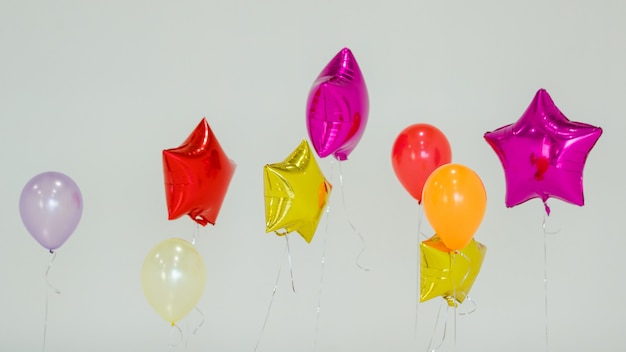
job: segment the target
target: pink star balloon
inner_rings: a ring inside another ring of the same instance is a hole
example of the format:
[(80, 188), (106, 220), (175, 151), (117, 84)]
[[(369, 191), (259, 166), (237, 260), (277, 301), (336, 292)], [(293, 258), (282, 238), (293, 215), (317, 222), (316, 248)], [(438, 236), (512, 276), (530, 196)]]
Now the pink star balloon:
[(484, 137), (498, 155), (505, 173), (506, 185), (506, 207), (513, 207), (534, 198), (538, 198), (542, 200), (549, 215), (550, 209), (545, 202), (551, 197), (580, 206), (584, 206), (583, 185), (583, 170), (587, 156), (602, 134), (602, 129), (588, 124), (570, 121), (556, 106), (545, 89), (540, 89), (527, 109), (518, 121), (486, 133)]
[(368, 118), (369, 108), (368, 93), (363, 76), (355, 58), (349, 48), (344, 48), (329, 62), (319, 75), (311, 87), (307, 102), (307, 127), (310, 139), (318, 155), (322, 158), (332, 155), (339, 161), (346, 160), (360, 140), (365, 129)]

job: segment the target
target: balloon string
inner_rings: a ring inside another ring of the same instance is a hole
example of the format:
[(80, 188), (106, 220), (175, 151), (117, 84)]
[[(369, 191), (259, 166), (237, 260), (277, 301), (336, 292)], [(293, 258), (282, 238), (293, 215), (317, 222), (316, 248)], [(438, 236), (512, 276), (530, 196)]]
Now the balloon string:
[[(199, 329), (203, 326), (205, 321), (205, 317), (204, 313), (200, 310), (198, 306), (197, 305), (193, 308), (201, 315), (201, 320), (192, 332), (192, 335), (196, 335)], [(185, 340), (185, 351), (187, 351), (190, 338), (190, 336), (186, 336), (188, 337)], [(189, 331), (189, 320), (187, 320), (187, 328)]]
[(289, 237), (290, 236), (286, 235), (284, 237), (286, 240), (287, 256), (289, 268), (292, 291), (295, 293), (296, 292), (295, 288), (293, 270), (292, 264), (291, 253), (289, 243)]
[(49, 282), (49, 272), (51, 268), (56, 257), (57, 253), (50, 250), (51, 258), (45, 273), (45, 277), (47, 286), (46, 288), (45, 303), (44, 323), (43, 336), (43, 351), (45, 352), (46, 350), (47, 327), (48, 323), (48, 317), (49, 295), (50, 289), (52, 289), (55, 294), (60, 294), (61, 292)]
[[(447, 332), (448, 316), (449, 304), (444, 300), (440, 305), (437, 315), (432, 335), (428, 345), (427, 352), (436, 352), (443, 344), (445, 340)], [(440, 318), (444, 305), (446, 306), (446, 314), (443, 325), (443, 329), (441, 339), (438, 341), (436, 346), (433, 345), (435, 338), (439, 325)]]
[[(171, 324), (170, 333), (170, 340), (168, 344), (170, 352), (171, 351), (173, 351), (175, 347), (179, 345), (182, 342), (183, 338), (183, 333), (181, 329), (177, 324), (173, 323)], [(177, 342), (175, 343), (173, 342), (174, 338), (174, 332), (177, 331), (179, 337)]]
[(422, 227), (424, 216), (423, 207), (418, 202), (418, 210), (419, 208), (418, 217), (418, 235), (425, 239), (428, 239), (429, 237), (427, 234), (422, 231)]
[[(457, 308), (458, 304), (454, 300), (456, 300), (457, 292), (457, 288), (461, 288), (456, 286), (456, 280), (453, 280), (453, 290), (454, 294), (453, 296), (454, 309), (453, 326), (454, 330), (453, 341), (453, 351), (456, 351), (457, 337)], [(456, 268), (456, 257), (459, 252), (458, 250), (453, 252), (451, 256), (451, 269)], [(462, 281), (466, 279), (468, 275), (467, 271), (466, 274)], [(452, 273), (451, 271), (450, 276), (452, 280)]]
[(199, 234), (199, 230), (200, 226), (197, 222), (195, 228), (195, 229), (193, 233), (192, 242), (191, 242), (193, 246), (195, 246), (197, 241), (197, 238)]
[[(457, 254), (461, 257), (467, 261), (468, 266), (468, 270), (465, 274), (460, 283), (460, 287), (462, 288), (465, 282), (468, 278), (470, 274), (471, 266), (471, 259), (464, 253), (460, 251), (456, 251), (455, 254)], [(459, 312), (456, 314), (461, 315), (468, 315), (476, 311), (477, 309), (477, 305), (467, 294), (463, 302), (467, 301), (472, 304), (472, 308), (469, 311), (465, 312)]]
[(200, 315), (201, 316), (201, 320), (197, 327), (193, 330), (192, 334), (196, 335), (197, 331), (204, 325), (205, 320), (205, 316), (203, 312), (196, 306), (195, 309)]
[(421, 266), (421, 246), (420, 248), (422, 231), (423, 213), (422, 209), (421, 204), (418, 203), (418, 223), (417, 228), (418, 232), (416, 237), (417, 241), (417, 245), (416, 268), (416, 273), (415, 308), (414, 331), (414, 337), (417, 338), (418, 319), (418, 315), (420, 296), (420, 280), (421, 274), (420, 270)]
[[(264, 320), (261, 330), (253, 351), (256, 352), (258, 348), (265, 331), (268, 320), (270, 315), (274, 300), (277, 290), (281, 274), (282, 268), (282, 263), (283, 257), (281, 255), (281, 260), (278, 267), (276, 278), (271, 296), (270, 300)], [(288, 253), (288, 248), (286, 245), (283, 256)]]
[(319, 334), (319, 323), (320, 319), (321, 303), (322, 291), (324, 280), (324, 271), (326, 258), (327, 242), (329, 235), (329, 230), (328, 232), (329, 224), (330, 210), (330, 206), (326, 206), (326, 215), (325, 234), (323, 244), (322, 254), (321, 259), (321, 269), (319, 286), (318, 293), (318, 299), (316, 311), (316, 317), (314, 339), (314, 351), (317, 351), (318, 338)]
[(470, 303), (472, 306), (472, 307), (469, 311), (465, 312), (459, 312), (458, 315), (467, 315), (471, 314), (477, 310), (477, 305), (475, 301), (468, 295), (469, 296), (466, 296), (465, 300), (466, 301), (462, 304), (465, 305), (465, 302)]
[[(192, 333), (194, 335), (196, 335), (198, 330), (203, 326), (205, 321), (205, 317), (203, 313), (198, 306), (197, 304), (194, 308), (199, 313), (201, 317), (201, 321), (198, 324), (194, 329)], [(199, 237), (200, 225), (197, 223), (195, 223), (195, 228), (193, 232), (193, 235), (191, 244), (195, 247), (198, 242), (197, 239)], [(190, 336), (188, 336), (185, 340), (185, 351), (187, 350)], [(189, 330), (189, 320), (187, 320), (187, 327)]]
[(47, 284), (56, 294), (60, 294), (61, 293), (60, 290), (59, 290), (51, 284), (48, 277), (49, 273), (50, 270), (56, 257), (57, 253), (51, 250), (50, 252), (52, 255), (47, 269), (45, 275)]
[(344, 186), (342, 171), (341, 166), (341, 162), (339, 162), (339, 173), (340, 187), (342, 203), (347, 222), (353, 231), (357, 236), (361, 243), (361, 249), (356, 258), (355, 263), (358, 268), (364, 271), (369, 271), (369, 269), (364, 267), (360, 264), (360, 259), (366, 248), (366, 245), (364, 237), (351, 221), (348, 212), (345, 199)]
[(548, 337), (548, 241), (547, 239), (548, 233), (546, 230), (546, 223), (548, 219), (549, 213), (545, 213), (543, 217), (543, 223), (540, 225), (543, 230), (543, 279), (544, 301), (544, 316), (546, 332), (546, 352), (549, 350)]

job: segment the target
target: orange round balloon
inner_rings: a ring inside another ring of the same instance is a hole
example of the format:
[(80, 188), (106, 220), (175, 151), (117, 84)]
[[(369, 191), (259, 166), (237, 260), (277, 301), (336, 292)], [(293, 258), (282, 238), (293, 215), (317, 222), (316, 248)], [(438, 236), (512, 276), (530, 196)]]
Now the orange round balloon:
[(428, 178), (424, 186), (422, 199), (424, 212), (435, 232), (446, 246), (452, 250), (460, 250), (467, 246), (471, 241), (483, 218), (486, 208), (486, 192), (480, 177), (472, 170), (464, 165), (456, 164), (448, 164), (438, 167)]

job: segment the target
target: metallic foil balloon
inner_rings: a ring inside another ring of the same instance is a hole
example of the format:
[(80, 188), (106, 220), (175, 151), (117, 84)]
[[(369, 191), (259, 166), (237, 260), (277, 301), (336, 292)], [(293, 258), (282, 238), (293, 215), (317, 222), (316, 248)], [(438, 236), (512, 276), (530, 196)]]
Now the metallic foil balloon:
[(265, 165), (264, 170), (264, 182), (266, 225), (266, 232), (274, 231), (278, 235), (285, 235), (294, 231), (298, 232), (309, 244), (316, 231), (320, 219), (329, 197), (332, 188), (329, 182), (324, 177), (306, 140), (303, 140), (297, 148), (282, 162)]
[(474, 171), (464, 165), (456, 164), (444, 164), (431, 173), (424, 186), (423, 197), (424, 214), (442, 242), (449, 248), (453, 250), (460, 250), (469, 244), (482, 221), (486, 208), (486, 192), (481, 179)]
[(83, 202), (81, 193), (76, 183), (67, 175), (57, 172), (45, 172), (35, 176), (29, 180), (22, 190), (19, 202), (19, 208), (22, 221), (31, 236), (45, 248), (52, 252), (62, 246), (75, 230), (82, 216)]
[(214, 225), (236, 167), (235, 163), (227, 157), (204, 117), (199, 124), (182, 145), (176, 148), (164, 150), (162, 154), (166, 197), (168, 212), (168, 220), (174, 220), (186, 214), (203, 227), (208, 223)]
[(149, 303), (160, 316), (168, 322), (175, 324), (188, 314), (191, 309), (196, 306), (202, 295), (206, 284), (206, 270), (202, 257), (192, 244), (182, 239), (170, 238), (161, 242), (151, 249), (144, 261), (141, 271), (141, 281), (144, 294)]
[(307, 112), (306, 121), (310, 139), (318, 155), (323, 158), (332, 154), (339, 161), (346, 160), (360, 140), (365, 129), (368, 118), (369, 108), (368, 92), (363, 76), (354, 56), (348, 48), (344, 48), (329, 62), (319, 75), (311, 87), (307, 101)]
[[(547, 92), (542, 88), (537, 93), (527, 109), (518, 121), (485, 134), (484, 137), (499, 157), (505, 173), (506, 183), (506, 207), (513, 207), (534, 198), (540, 198), (545, 204), (549, 197), (553, 197), (578, 206), (584, 205), (582, 172), (588, 154), (602, 134), (602, 129), (588, 124), (570, 121), (556, 106)], [(549, 215), (549, 209), (546, 204), (546, 211)]]
[(457, 252), (447, 248), (437, 235), (436, 235), (420, 244), (421, 261), (420, 278), (420, 303), (436, 297), (443, 297), (450, 306), (456, 306), (455, 300), (462, 304), (471, 289), (481, 268), (487, 249), (483, 244), (473, 239), (465, 248)]
[(407, 127), (397, 136), (392, 149), (392, 165), (395, 173), (400, 182), (410, 195), (414, 198), (421, 204), (423, 188), (428, 177), (434, 170), (440, 166), (451, 162), (451, 150), (449, 142), (443, 133), (437, 128), (429, 124), (419, 123)]

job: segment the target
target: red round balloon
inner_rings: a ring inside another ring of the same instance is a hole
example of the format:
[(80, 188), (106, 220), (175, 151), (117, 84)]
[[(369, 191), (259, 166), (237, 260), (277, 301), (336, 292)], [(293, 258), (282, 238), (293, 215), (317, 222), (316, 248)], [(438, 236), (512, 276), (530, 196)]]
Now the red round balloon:
[(437, 128), (429, 124), (419, 123), (410, 126), (406, 128), (399, 134), (394, 143), (392, 151), (392, 164), (395, 173), (400, 182), (410, 195), (414, 198), (421, 204), (423, 187), (429, 175), (440, 166), (451, 162), (451, 150), (450, 145), (445, 135)]

